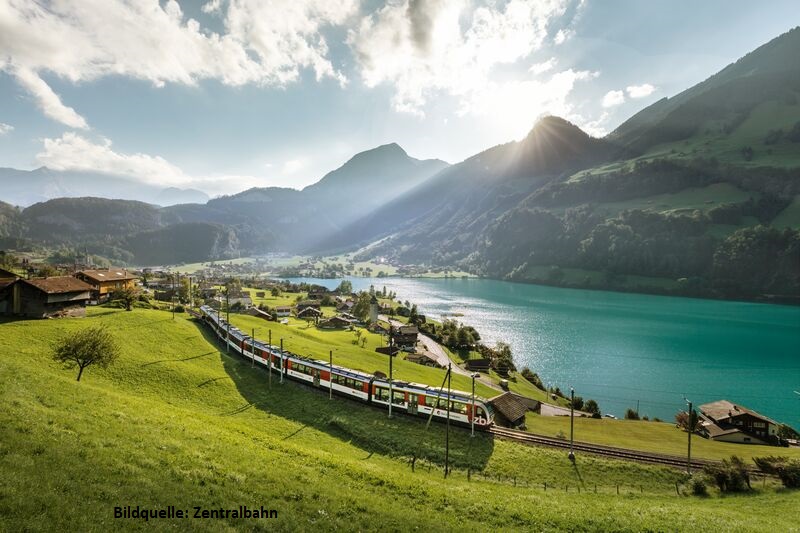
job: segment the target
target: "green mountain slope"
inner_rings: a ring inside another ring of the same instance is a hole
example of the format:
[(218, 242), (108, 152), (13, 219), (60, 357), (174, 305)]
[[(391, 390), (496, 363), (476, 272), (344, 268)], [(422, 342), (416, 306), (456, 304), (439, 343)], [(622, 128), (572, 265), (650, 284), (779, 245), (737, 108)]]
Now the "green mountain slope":
[[(289, 382), (269, 388), (265, 372), (219, 350), (199, 327), (180, 315), (173, 321), (168, 312), (137, 309), (131, 312), (96, 308), (83, 320), (0, 322), (0, 494), (0, 530), (194, 529), (220, 531), (239, 527), (260, 530), (412, 530), (665, 530), (728, 531), (791, 530), (799, 494), (757, 484), (753, 493), (740, 497), (687, 497), (674, 494), (678, 471), (579, 455), (574, 467), (561, 451), (524, 447), (481, 434), (472, 440), (466, 430), (453, 428), (450, 457), (455, 469), (449, 480), (442, 477), (444, 427), (439, 423), (426, 430), (424, 421), (400, 416), (388, 420), (384, 412), (339, 398), (334, 399)], [(65, 332), (98, 323), (107, 325), (122, 344), (121, 360), (107, 370), (88, 368), (80, 382), (48, 358), (49, 344)], [(151, 508), (210, 509), (264, 506), (278, 511), (278, 519), (258, 521), (231, 518), (126, 520), (113, 518), (113, 507), (129, 505)], [(408, 462), (413, 455), (418, 458), (413, 473)]]

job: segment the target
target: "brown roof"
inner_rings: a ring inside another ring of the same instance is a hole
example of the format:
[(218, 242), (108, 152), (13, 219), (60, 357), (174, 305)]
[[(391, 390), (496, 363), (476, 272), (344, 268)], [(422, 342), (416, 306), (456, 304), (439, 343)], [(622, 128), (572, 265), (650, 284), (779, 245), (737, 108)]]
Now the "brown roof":
[(138, 279), (138, 276), (131, 274), (125, 269), (119, 269), (112, 268), (108, 269), (103, 269), (83, 270), (77, 273), (82, 274), (91, 279), (99, 282), (104, 281), (117, 281)]
[(6, 279), (0, 278), (0, 290), (1, 290), (8, 286), (12, 284), (17, 280), (15, 279)]
[(489, 402), (494, 408), (498, 412), (511, 422), (514, 422), (525, 416), (527, 409), (527, 405), (516, 397), (511, 392), (506, 392), (489, 400)]
[(45, 278), (37, 278), (26, 280), (20, 280), (21, 282), (26, 283), (48, 294), (55, 294), (91, 291), (92, 287), (88, 284), (72, 276), (57, 276)]
[(725, 421), (734, 418), (743, 414), (748, 414), (752, 416), (763, 420), (777, 426), (776, 422), (758, 413), (740, 405), (735, 404), (727, 400), (720, 400), (699, 406), (699, 410), (707, 416), (718, 422)]
[(0, 268), (0, 279), (14, 279), (20, 276), (10, 271)]

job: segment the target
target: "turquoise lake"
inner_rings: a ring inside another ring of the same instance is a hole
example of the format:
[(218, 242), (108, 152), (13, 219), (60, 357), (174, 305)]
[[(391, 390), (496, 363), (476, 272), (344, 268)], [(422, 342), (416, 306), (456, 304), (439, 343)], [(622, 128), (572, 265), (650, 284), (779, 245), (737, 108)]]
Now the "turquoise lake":
[[(528, 366), (547, 383), (567, 391), (574, 386), (577, 395), (597, 400), (603, 412), (621, 416), (627, 408), (639, 408), (640, 414), (671, 421), (678, 410), (685, 409), (684, 396), (698, 404), (725, 398), (800, 429), (800, 387), (800, 307), (555, 288), (481, 279), (350, 278), (355, 290), (374, 288), (395, 291), (400, 299), (416, 303), (422, 313), (438, 319), (459, 312), (457, 320), (475, 327), (489, 346), (500, 340), (510, 344), (518, 367)], [(334, 289), (342, 280), (293, 280), (314, 282)]]

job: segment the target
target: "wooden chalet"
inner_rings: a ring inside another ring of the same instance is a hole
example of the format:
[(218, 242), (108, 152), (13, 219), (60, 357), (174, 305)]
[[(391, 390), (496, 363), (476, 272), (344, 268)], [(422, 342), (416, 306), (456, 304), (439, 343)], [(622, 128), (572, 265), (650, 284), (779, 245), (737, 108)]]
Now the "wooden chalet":
[(85, 316), (87, 303), (91, 297), (92, 286), (72, 276), (56, 276), (46, 278), (4, 280), (0, 284), (0, 312), (12, 315), (30, 318), (46, 318), (62, 316)]
[(125, 288), (134, 288), (138, 277), (130, 273), (125, 269), (110, 268), (106, 269), (98, 269), (82, 270), (75, 273), (75, 277), (91, 286), (91, 300), (97, 302), (102, 302), (107, 300), (113, 292)]
[(494, 408), (495, 416), (495, 423), (507, 427), (525, 427), (525, 416), (528, 410), (527, 404), (519, 399), (516, 395), (510, 392), (506, 392), (490, 399), (489, 403)]
[(697, 431), (707, 439), (728, 442), (754, 444), (777, 444), (779, 440), (777, 436), (778, 423), (745, 407), (726, 400), (720, 400), (699, 406), (700, 417)]
[(273, 310), (276, 317), (287, 317), (291, 315), (292, 309), (290, 306), (278, 306), (273, 309)]
[(418, 340), (418, 336), (419, 332), (417, 326), (400, 326), (390, 328), (390, 335), (395, 346), (408, 349), (415, 348)]
[(317, 324), (318, 327), (324, 329), (344, 329), (349, 328), (352, 324), (351, 322), (339, 316), (335, 316), (322, 321)]

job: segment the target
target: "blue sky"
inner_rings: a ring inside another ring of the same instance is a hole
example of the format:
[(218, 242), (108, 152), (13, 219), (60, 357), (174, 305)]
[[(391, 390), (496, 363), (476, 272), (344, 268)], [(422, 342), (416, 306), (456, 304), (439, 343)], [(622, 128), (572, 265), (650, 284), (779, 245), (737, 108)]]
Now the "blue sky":
[(211, 194), (232, 193), (254, 186), (302, 187), (316, 181), (357, 152), (395, 141), (413, 156), (457, 162), (488, 147), (523, 137), (543, 113), (563, 116), (595, 135), (607, 134), (628, 117), (658, 99), (678, 93), (800, 22), (800, 2), (708, 1), (444, 0), (379, 2), (351, 0), (211, 0), (188, 2), (88, 0), (50, 2), (0, 0), (0, 166), (29, 169), (45, 165), (56, 169), (107, 171), (153, 183), (200, 188)]

